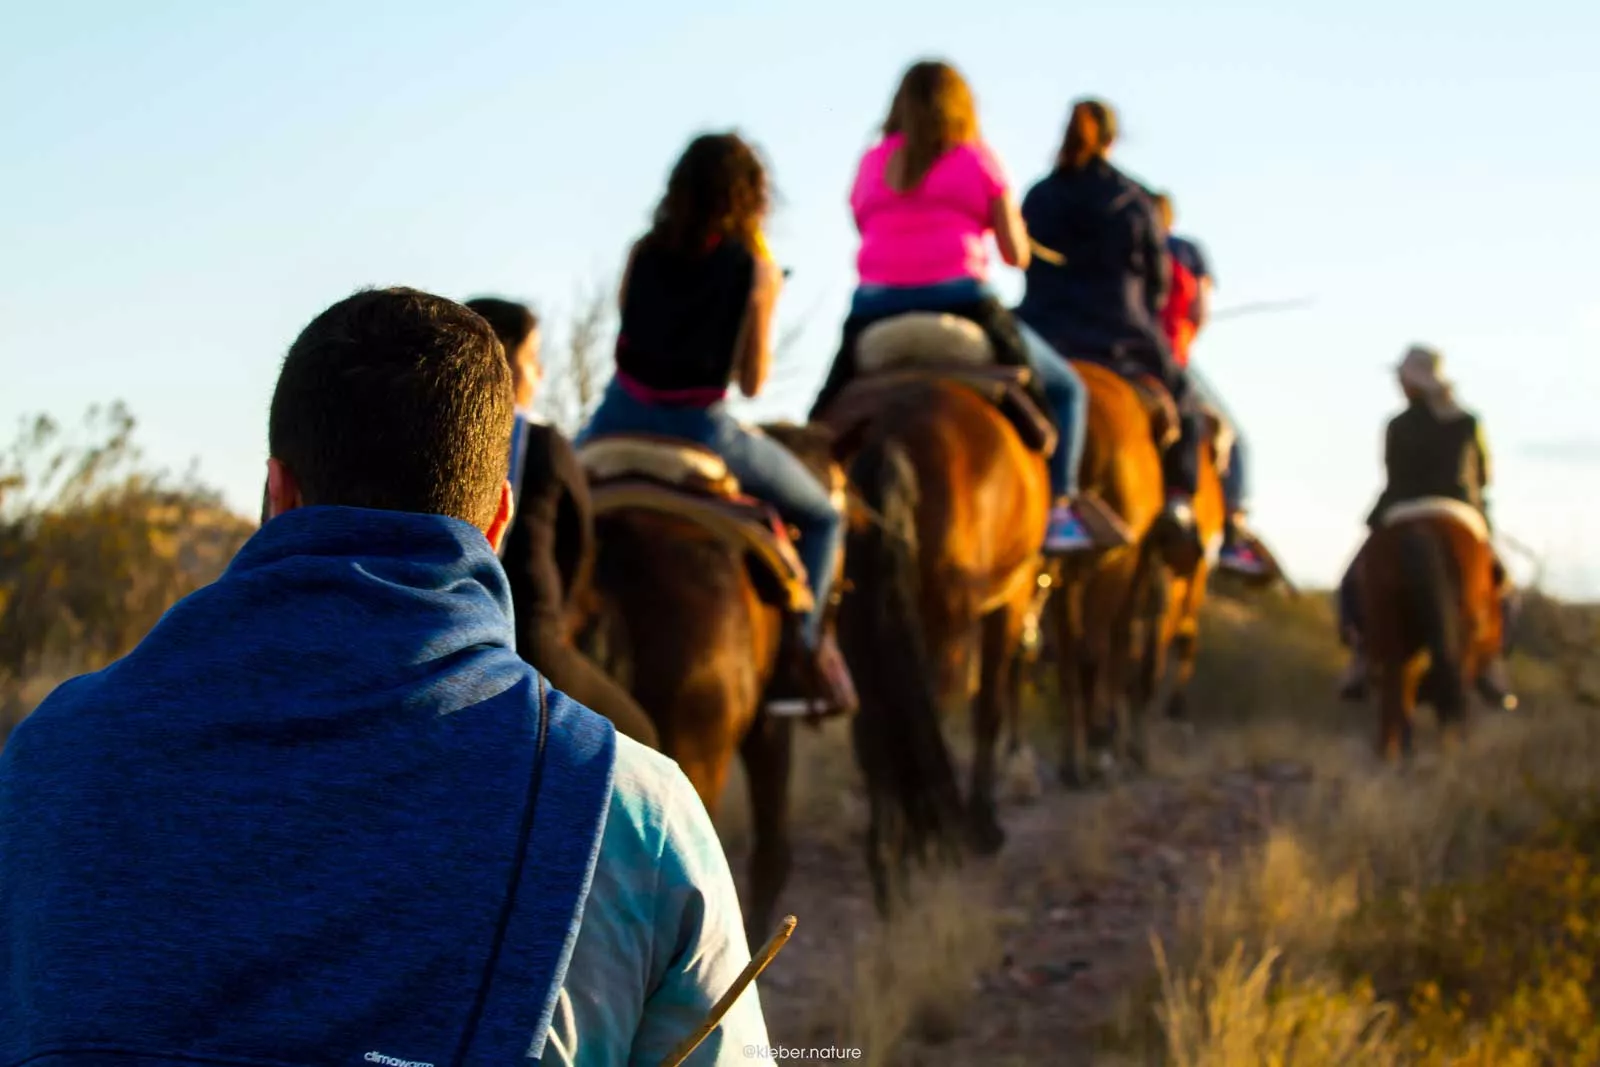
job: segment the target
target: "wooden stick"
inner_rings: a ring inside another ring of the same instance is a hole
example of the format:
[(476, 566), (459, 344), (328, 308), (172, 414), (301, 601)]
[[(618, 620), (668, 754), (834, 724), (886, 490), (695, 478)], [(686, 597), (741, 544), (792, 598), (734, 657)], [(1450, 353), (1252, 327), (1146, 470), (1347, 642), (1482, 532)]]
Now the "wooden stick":
[(1067, 261), (1063, 254), (1040, 243), (1030, 237), (1029, 242), (1033, 254), (1039, 259), (1058, 267), (1064, 267)]
[(754, 958), (746, 966), (726, 993), (718, 1000), (705, 1020), (661, 1061), (660, 1067), (679, 1067), (688, 1057), (716, 1028), (744, 990), (763, 972), (785, 945), (797, 924), (797, 918), (792, 914), (782, 920), (779, 929)]

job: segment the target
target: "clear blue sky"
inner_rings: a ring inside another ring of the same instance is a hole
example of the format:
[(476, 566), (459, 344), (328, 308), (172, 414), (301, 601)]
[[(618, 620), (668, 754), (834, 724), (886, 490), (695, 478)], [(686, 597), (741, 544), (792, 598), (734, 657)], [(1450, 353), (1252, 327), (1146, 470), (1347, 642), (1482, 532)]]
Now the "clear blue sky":
[[(259, 501), (267, 402), (282, 351), (317, 310), (363, 285), (408, 284), (460, 298), (487, 291), (528, 298), (559, 318), (580, 286), (609, 276), (646, 216), (675, 154), (698, 129), (737, 126), (764, 147), (784, 197), (770, 237), (794, 273), (782, 315), (808, 327), (763, 414), (800, 413), (823, 372), (852, 282), (853, 234), (845, 206), (848, 181), (905, 63), (929, 53), (955, 60), (977, 88), (985, 131), (1021, 188), (1043, 174), (1072, 96), (1094, 92), (1120, 107), (1125, 135), (1116, 158), (1136, 176), (1176, 192), (1180, 228), (1206, 245), (1220, 278), (1219, 305), (1314, 296), (1308, 310), (1217, 323), (1195, 354), (1246, 429), (1255, 455), (1255, 518), (1303, 581), (1332, 581), (1354, 547), (1378, 481), (1382, 423), (1398, 404), (1388, 367), (1413, 339), (1442, 347), (1465, 402), (1485, 416), (1497, 463), (1496, 517), (1503, 528), (1547, 555), (1549, 584), (1570, 595), (1600, 595), (1589, 545), (1600, 532), (1600, 432), (1593, 409), (1600, 392), (1600, 142), (1591, 133), (1600, 92), (1600, 6), (1577, 2), (1160, 3), (736, 2), (661, 3), (168, 1), (160, 4), (7, 1), (0, 6), (0, 431), (37, 410), (72, 419), (92, 401), (127, 400), (153, 457), (178, 467), (192, 459), (247, 512)], [(1015, 296), (1020, 280), (1002, 269), (1000, 287)]]

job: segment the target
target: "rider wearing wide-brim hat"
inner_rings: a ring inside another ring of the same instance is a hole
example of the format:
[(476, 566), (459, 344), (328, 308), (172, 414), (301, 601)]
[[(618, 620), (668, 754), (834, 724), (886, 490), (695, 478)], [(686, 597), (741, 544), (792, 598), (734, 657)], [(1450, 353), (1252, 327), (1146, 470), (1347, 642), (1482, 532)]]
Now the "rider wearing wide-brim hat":
[[(1387, 511), (1397, 504), (1427, 498), (1448, 498), (1471, 506), (1483, 516), (1486, 528), (1491, 529), (1486, 494), (1490, 479), (1490, 458), (1481, 421), (1458, 402), (1453, 383), (1443, 374), (1443, 358), (1435, 348), (1412, 344), (1394, 370), (1408, 407), (1388, 422), (1385, 441), (1386, 484), (1367, 520), (1368, 529), (1377, 529)], [(1364, 693), (1367, 669), (1362, 643), (1357, 578), (1359, 554), (1341, 581), (1338, 598), (1341, 637), (1352, 649), (1352, 658), (1340, 683), (1341, 693), (1352, 700)], [(1514, 703), (1504, 673), (1504, 663), (1498, 656), (1487, 665), (1477, 684), (1486, 698), (1502, 706)], [(1497, 561), (1497, 573), (1504, 573)]]

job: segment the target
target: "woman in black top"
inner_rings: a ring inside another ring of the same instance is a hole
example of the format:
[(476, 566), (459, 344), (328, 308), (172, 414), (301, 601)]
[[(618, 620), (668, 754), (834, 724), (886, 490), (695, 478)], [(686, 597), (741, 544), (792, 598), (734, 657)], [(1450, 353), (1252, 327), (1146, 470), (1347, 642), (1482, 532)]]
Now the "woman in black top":
[(593, 526), (586, 478), (570, 445), (555, 428), (533, 419), (529, 414), (540, 377), (538, 321), (530, 309), (520, 303), (481, 297), (466, 304), (491, 324), (500, 340), (512, 369), (517, 405), (510, 470), (516, 510), (502, 549), (514, 610), (518, 654), (548, 678), (553, 687), (612, 721), (620, 732), (655, 749), (659, 740), (653, 722), (631, 696), (569, 642), (568, 609), (574, 592), (591, 574), (593, 555)]
[[(1481, 513), (1486, 527), (1491, 527), (1486, 496), (1490, 478), (1490, 459), (1483, 428), (1477, 416), (1459, 405), (1452, 384), (1442, 374), (1442, 355), (1432, 348), (1413, 344), (1395, 370), (1407, 408), (1388, 422), (1384, 451), (1386, 483), (1366, 522), (1370, 531), (1379, 529), (1388, 510), (1398, 504), (1429, 498), (1446, 498), (1466, 504)], [(1337, 594), (1340, 636), (1352, 653), (1339, 684), (1341, 695), (1350, 700), (1364, 700), (1369, 667), (1365, 656), (1359, 578), (1364, 546), (1341, 579)], [(1512, 631), (1515, 598), (1498, 556), (1495, 564), (1501, 587), (1502, 647), (1476, 680), (1478, 691), (1489, 703), (1510, 710), (1517, 705), (1506, 671), (1503, 644)]]
[[(760, 229), (769, 203), (766, 172), (755, 151), (735, 134), (703, 135), (690, 144), (674, 168), (650, 229), (632, 248), (620, 290), (621, 324), (616, 346), (616, 372), (580, 441), (605, 434), (641, 434), (677, 438), (705, 446), (719, 454), (744, 491), (773, 505), (785, 522), (799, 530), (798, 554), (805, 566), (816, 605), (802, 626), (802, 635), (816, 655), (819, 675), (834, 705), (848, 709), (854, 698), (842, 657), (820, 627), (844, 534), (843, 519), (820, 480), (780, 443), (739, 423), (723, 403), (731, 383), (752, 399), (761, 391), (770, 370), (772, 319), (783, 275), (766, 248)], [(767, 705), (774, 713), (804, 708), (804, 702), (785, 700)]]
[(1021, 210), (1035, 253), (1027, 269), (1025, 297), (1014, 313), (1064, 355), (1120, 367), (1127, 363), (1163, 381), (1179, 408), (1182, 435), (1165, 457), (1169, 519), (1192, 530), (1191, 501), (1198, 484), (1201, 416), (1184, 369), (1177, 364), (1158, 321), (1170, 282), (1170, 262), (1162, 226), (1147, 191), (1111, 164), (1107, 156), (1117, 134), (1113, 109), (1100, 101), (1085, 100), (1075, 103), (1055, 169), (1026, 193)]

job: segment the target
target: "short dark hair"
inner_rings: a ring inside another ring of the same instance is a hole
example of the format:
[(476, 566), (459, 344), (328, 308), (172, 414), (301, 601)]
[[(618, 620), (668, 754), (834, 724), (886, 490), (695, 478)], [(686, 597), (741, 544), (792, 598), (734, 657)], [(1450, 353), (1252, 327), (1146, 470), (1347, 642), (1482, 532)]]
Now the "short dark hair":
[(306, 505), (333, 505), (445, 515), (485, 528), (493, 521), (508, 468), (513, 416), (512, 377), (498, 339), (483, 318), (454, 301), (406, 288), (361, 291), (323, 311), (300, 333), (285, 358), (270, 408), (269, 451), (294, 474)]
[(539, 319), (535, 312), (525, 304), (495, 297), (476, 297), (465, 302), (465, 306), (484, 318), (490, 325), (499, 339), (508, 361), (512, 360), (528, 336), (539, 328)]

